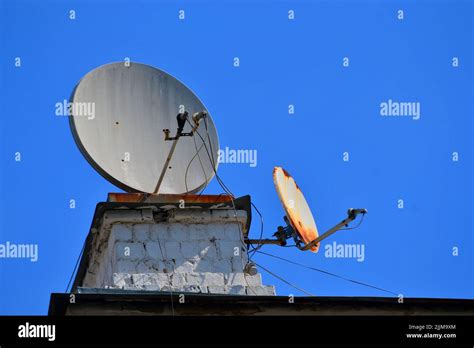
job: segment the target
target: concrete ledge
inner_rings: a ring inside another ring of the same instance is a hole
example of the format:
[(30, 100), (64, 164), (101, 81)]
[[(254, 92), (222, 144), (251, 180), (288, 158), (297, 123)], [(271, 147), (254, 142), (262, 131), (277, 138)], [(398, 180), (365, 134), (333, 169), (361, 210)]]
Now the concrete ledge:
[(169, 212), (169, 216), (168, 221), (172, 223), (200, 224), (217, 223), (240, 223), (242, 227), (240, 228), (244, 229), (246, 224), (247, 218), (247, 212), (240, 210), (232, 211), (234, 210), (207, 210), (185, 209), (174, 209)]
[[(80, 289), (79, 293), (75, 295), (75, 304), (70, 304), (70, 294), (64, 293), (52, 294), (49, 309), (49, 315), (174, 315), (182, 316), (193, 315), (214, 315), (218, 316), (227, 315), (247, 315), (322, 316), (375, 316), (418, 315), (422, 316), (435, 315), (474, 315), (474, 300), (458, 299), (439, 299), (405, 298), (403, 303), (398, 303), (398, 298), (366, 297), (294, 297), (294, 303), (290, 303), (287, 296), (251, 296), (226, 294), (222, 295), (196, 294), (189, 293), (185, 295), (185, 303), (179, 304), (179, 294), (161, 293), (142, 291), (125, 291), (97, 289)], [(173, 297), (173, 307), (171, 301)]]

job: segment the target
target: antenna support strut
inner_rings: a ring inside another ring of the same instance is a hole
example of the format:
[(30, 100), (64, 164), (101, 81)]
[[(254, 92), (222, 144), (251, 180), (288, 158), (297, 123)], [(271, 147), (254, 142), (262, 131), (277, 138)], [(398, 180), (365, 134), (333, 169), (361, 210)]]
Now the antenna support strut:
[(165, 136), (165, 141), (173, 141), (172, 145), (162, 169), (159, 179), (154, 190), (154, 194), (157, 194), (163, 181), (165, 175), (167, 171), (177, 145), (179, 138), (183, 136), (193, 136), (199, 125), (201, 119), (207, 116), (207, 112), (203, 111), (196, 113), (192, 117), (194, 124), (191, 131), (187, 133), (182, 132), (186, 123), (188, 119), (188, 112), (186, 111), (177, 115), (177, 120), (178, 126), (176, 135), (173, 137), (169, 137), (170, 131), (169, 129), (163, 129)]

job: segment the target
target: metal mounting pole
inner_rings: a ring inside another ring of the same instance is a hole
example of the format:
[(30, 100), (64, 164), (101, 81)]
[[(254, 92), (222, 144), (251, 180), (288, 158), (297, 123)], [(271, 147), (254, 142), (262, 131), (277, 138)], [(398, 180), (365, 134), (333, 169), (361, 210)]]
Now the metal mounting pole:
[(173, 143), (163, 167), (160, 176), (153, 193), (157, 194), (163, 181), (165, 175), (167, 171), (175, 150), (178, 141), (181, 136), (193, 136), (199, 126), (199, 123), (201, 119), (207, 116), (207, 111), (203, 110), (203, 111), (195, 113), (192, 117), (194, 125), (189, 133), (183, 133), (182, 131), (186, 122), (188, 119), (188, 112), (186, 111), (177, 115), (178, 127), (177, 132), (174, 138), (169, 137), (169, 130), (164, 128), (163, 132), (165, 133), (165, 141), (169, 140), (173, 140)]
[(267, 239), (246, 239), (245, 242), (247, 244), (254, 244), (258, 245), (269, 244), (282, 246), (283, 245), (281, 240), (275, 239), (277, 240)]
[(159, 179), (155, 188), (154, 193), (157, 194), (162, 183), (172, 157), (179, 139), (179, 136), (177, 136), (173, 143), (167, 158), (162, 169)]

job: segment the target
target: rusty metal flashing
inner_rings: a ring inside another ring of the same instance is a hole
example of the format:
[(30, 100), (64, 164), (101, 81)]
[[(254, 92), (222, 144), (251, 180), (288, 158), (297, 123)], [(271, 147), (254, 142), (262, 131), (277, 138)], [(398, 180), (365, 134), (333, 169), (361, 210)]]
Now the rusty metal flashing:
[(221, 203), (232, 203), (232, 197), (226, 194), (214, 195), (185, 194), (156, 194), (134, 193), (108, 193), (108, 202), (136, 203), (143, 202), (145, 198), (147, 203), (170, 203), (177, 204), (183, 201), (186, 205), (193, 204), (201, 204), (210, 203), (214, 204)]

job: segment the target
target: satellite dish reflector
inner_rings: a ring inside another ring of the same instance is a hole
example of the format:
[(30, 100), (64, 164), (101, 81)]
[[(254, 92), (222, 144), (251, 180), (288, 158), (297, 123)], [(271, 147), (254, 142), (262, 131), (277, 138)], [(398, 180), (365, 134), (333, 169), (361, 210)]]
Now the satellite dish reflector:
[[(274, 184), (280, 200), (286, 213), (286, 215), (291, 226), (297, 234), (301, 241), (308, 244), (318, 238), (318, 230), (314, 218), (303, 194), (293, 178), (290, 174), (280, 167), (275, 167), (273, 173)], [(319, 242), (308, 249), (313, 252), (318, 252), (320, 244)]]
[[(364, 208), (355, 209), (350, 207), (347, 212), (347, 217), (319, 236), (315, 221), (306, 200), (297, 184), (290, 174), (280, 167), (275, 167), (273, 173), (274, 183), (280, 200), (286, 213), (284, 219), (286, 223), (286, 227), (278, 226), (277, 230), (273, 235), (274, 239), (252, 239), (246, 238), (245, 242), (250, 245), (259, 245), (253, 248), (257, 250), (263, 245), (268, 244), (283, 246), (287, 246), (287, 240), (291, 238), (293, 239), (297, 248), (303, 251), (311, 250), (313, 252), (317, 252), (320, 246), (320, 242), (340, 230), (357, 228), (362, 222), (363, 218), (368, 211)], [(354, 227), (348, 228), (349, 224), (356, 219), (358, 215), (362, 215), (358, 225)]]
[[(125, 64), (121, 62), (108, 64), (94, 69), (83, 77), (73, 91), (71, 99), (72, 107), (72, 115), (70, 125), (76, 144), (89, 163), (104, 177), (112, 183), (125, 191), (132, 192), (183, 194), (196, 192), (205, 187), (213, 177), (218, 166), (217, 155), (219, 144), (215, 126), (204, 105), (192, 91), (174, 77), (163, 71), (147, 65), (135, 63)], [(80, 113), (85, 109), (94, 111), (93, 115)], [(176, 137), (169, 137), (175, 133), (178, 127)]]

